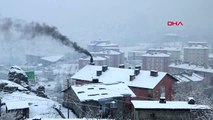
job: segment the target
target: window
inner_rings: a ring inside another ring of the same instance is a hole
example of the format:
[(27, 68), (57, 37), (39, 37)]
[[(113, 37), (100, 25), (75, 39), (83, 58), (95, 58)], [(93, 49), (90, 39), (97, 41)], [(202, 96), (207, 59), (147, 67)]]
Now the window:
[(160, 97), (165, 97), (165, 86), (162, 85), (160, 88)]

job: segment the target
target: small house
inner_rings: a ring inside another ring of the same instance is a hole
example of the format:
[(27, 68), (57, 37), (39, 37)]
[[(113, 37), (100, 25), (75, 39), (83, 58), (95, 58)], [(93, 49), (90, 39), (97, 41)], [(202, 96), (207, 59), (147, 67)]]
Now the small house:
[(86, 117), (87, 118), (122, 118), (131, 117), (132, 106), (131, 101), (131, 97), (134, 97), (135, 95), (128, 87), (128, 86), (123, 83), (119, 82), (120, 83), (114, 83), (108, 84), (98, 83), (82, 85), (72, 86), (62, 92), (64, 92), (64, 101), (63, 105), (69, 108), (80, 118)]
[[(165, 72), (161, 72), (152, 70), (151, 71), (141, 70), (141, 66), (137, 66), (133, 69), (126, 69), (124, 65), (117, 67), (109, 67), (106, 65), (101, 66), (91, 65), (87, 65), (71, 77), (72, 79), (72, 83), (81, 84), (87, 84), (95, 82), (103, 83), (124, 82), (133, 91), (136, 96), (134, 99), (143, 100), (152, 100), (156, 100), (160, 98), (162, 96), (166, 97), (167, 100), (172, 100), (172, 98), (174, 91), (174, 85), (177, 80), (172, 76), (169, 74)], [(97, 78), (94, 82), (93, 78)]]
[(137, 120), (193, 120), (198, 117), (200, 116), (204, 116), (206, 114), (210, 111), (210, 107), (205, 105), (199, 105), (194, 103), (196, 102), (192, 99), (189, 99), (189, 101), (166, 101), (165, 98), (162, 98), (158, 101), (150, 101), (132, 100), (132, 101), (134, 108), (134, 119)]
[(22, 101), (10, 102), (12, 101), (7, 101), (5, 102), (6, 108), (6, 113), (12, 112), (16, 112), (16, 115), (20, 116), (20, 118), (29, 118), (29, 106), (28, 102)]

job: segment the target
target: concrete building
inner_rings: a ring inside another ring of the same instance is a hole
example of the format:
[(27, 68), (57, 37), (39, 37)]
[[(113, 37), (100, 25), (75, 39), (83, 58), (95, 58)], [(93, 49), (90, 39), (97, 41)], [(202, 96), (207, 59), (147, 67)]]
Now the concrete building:
[(87, 45), (88, 49), (93, 56), (97, 57), (99, 57), (97, 56), (106, 58), (107, 62), (106, 65), (113, 67), (117, 67), (120, 65), (118, 64), (123, 64), (124, 62), (124, 52), (120, 50), (118, 45), (116, 44), (114, 44), (107, 40), (98, 40), (96, 41), (91, 41), (91, 42), (88, 46)]
[(170, 63), (173, 62), (180, 61), (181, 59), (181, 49), (173, 47), (166, 47), (162, 48), (152, 48), (147, 51), (149, 53), (157, 52), (162, 53), (169, 54), (170, 56)]
[(99, 40), (95, 41), (91, 41), (90, 44), (87, 45), (87, 49), (91, 52), (97, 52), (106, 50), (110, 50), (119, 51), (119, 47), (118, 44), (114, 44), (107, 40)]
[(121, 67), (119, 68), (104, 66), (87, 65), (71, 77), (72, 81), (76, 83), (77, 84), (87, 84), (94, 83), (94, 78), (98, 78), (95, 80), (96, 82), (105, 83), (109, 83), (118, 82), (120, 81), (125, 83), (133, 91), (136, 96), (134, 99), (147, 100), (159, 99), (161, 96), (165, 96), (167, 100), (172, 100), (172, 98), (174, 90), (174, 84), (176, 81), (176, 79), (170, 75), (164, 72), (150, 71), (148, 71), (140, 70), (140, 67), (136, 67), (135, 69), (126, 69)]
[[(93, 56), (93, 61), (95, 65), (101, 65), (99, 66), (106, 65), (107, 65), (108, 61), (108, 58), (107, 57)], [(85, 57), (87, 58), (80, 58), (79, 61), (79, 69), (80, 69), (89, 64), (90, 62), (90, 57)]]
[(191, 43), (186, 47), (184, 47), (184, 62), (193, 64), (202, 65), (208, 65), (209, 52), (209, 48), (204, 44), (196, 44)]
[(133, 50), (132, 51), (128, 51), (127, 60), (127, 64), (128, 62), (129, 66), (142, 65), (142, 58), (143, 54), (147, 53), (145, 52), (147, 51), (141, 51), (137, 50), (139, 51)]
[(163, 53), (159, 53), (153, 52), (155, 53), (148, 53), (143, 55), (142, 58), (142, 69), (145, 70), (156, 70), (164, 72), (168, 72), (169, 61), (170, 59), (170, 55)]
[(96, 56), (105, 57), (107, 59), (107, 63), (106, 65), (113, 67), (117, 67), (121, 64), (124, 64), (124, 52), (111, 50), (104, 50), (106, 51), (95, 52), (91, 52), (92, 55), (98, 57)]

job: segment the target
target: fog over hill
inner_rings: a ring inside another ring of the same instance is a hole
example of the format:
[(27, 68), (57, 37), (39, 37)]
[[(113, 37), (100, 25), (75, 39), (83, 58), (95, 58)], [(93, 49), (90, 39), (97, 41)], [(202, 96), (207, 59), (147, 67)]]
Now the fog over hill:
[[(58, 30), (72, 40), (76, 42), (85, 48), (87, 43), (93, 40), (101, 39), (108, 40), (123, 45), (136, 45), (139, 43), (148, 41), (154, 43), (159, 42), (164, 39), (163, 35), (167, 33), (174, 33), (180, 36), (182, 41), (208, 41), (212, 44), (213, 35), (211, 32), (213, 29), (213, 14), (211, 14), (213, 2), (212, 0), (207, 0), (203, 1), (199, 0), (181, 0), (177, 1), (165, 0), (158, 1), (150, 0), (149, 1), (145, 0), (102, 0), (104, 1), (96, 0), (87, 1), (79, 0), (78, 1), (70, 0), (59, 1), (53, 0), (20, 0), (15, 0), (11, 1), (3, 0), (0, 3), (0, 16), (5, 18), (6, 17), (23, 20), (29, 22), (47, 23), (49, 25), (58, 27)], [(62, 52), (63, 53), (70, 50), (58, 44), (54, 41), (49, 40), (49, 38), (42, 37), (30, 42), (23, 39), (17, 41), (16, 33), (6, 33), (0, 32), (1, 45), (0, 49), (3, 53), (4, 58), (9, 58), (15, 60), (17, 56), (13, 59), (11, 56), (20, 54), (28, 52), (36, 52), (40, 54), (46, 53), (53, 54)], [(168, 27), (166, 22), (171, 21), (181, 21), (184, 26), (178, 26)], [(11, 54), (9, 57), (7, 53)]]

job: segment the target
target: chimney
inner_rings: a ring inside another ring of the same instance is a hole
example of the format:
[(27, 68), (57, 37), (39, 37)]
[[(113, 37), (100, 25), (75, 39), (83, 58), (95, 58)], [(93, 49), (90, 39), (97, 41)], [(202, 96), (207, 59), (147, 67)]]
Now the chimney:
[(97, 72), (96, 70), (96, 74), (97, 76), (101, 76), (102, 75), (102, 71), (101, 70), (98, 70)]
[(159, 103), (166, 103), (166, 101), (165, 97), (160, 97)]
[(188, 104), (194, 105), (195, 103), (195, 101), (193, 97), (188, 97)]
[(135, 75), (130, 75), (130, 81), (133, 81), (135, 79)]
[(134, 67), (136, 68), (134, 69), (138, 69), (141, 70), (141, 66), (139, 65), (138, 65)]
[(108, 70), (108, 66), (107, 65), (103, 65), (102, 68), (103, 73), (104, 72)]
[(158, 71), (154, 70), (151, 70), (150, 72), (150, 76), (157, 77), (158, 75)]
[(125, 65), (123, 64), (121, 64), (117, 67), (121, 68), (125, 68)]
[(95, 65), (95, 63), (94, 63), (92, 55), (90, 57), (90, 63), (88, 64), (92, 65)]
[(138, 69), (134, 69), (134, 75), (137, 76), (140, 72), (140, 70)]
[(97, 78), (93, 78), (92, 81), (92, 83), (99, 83), (99, 79)]

